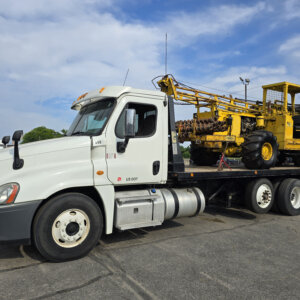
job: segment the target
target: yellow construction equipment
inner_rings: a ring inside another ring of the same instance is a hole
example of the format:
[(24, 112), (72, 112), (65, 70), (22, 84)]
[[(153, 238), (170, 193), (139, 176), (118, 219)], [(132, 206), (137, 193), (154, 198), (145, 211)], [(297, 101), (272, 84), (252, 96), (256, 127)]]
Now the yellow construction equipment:
[(165, 75), (157, 83), (161, 90), (175, 99), (195, 105), (197, 110), (192, 120), (178, 121), (176, 125), (179, 141), (191, 141), (191, 158), (196, 165), (211, 165), (217, 161), (221, 153), (231, 157), (241, 157), (246, 167), (252, 169), (268, 169), (284, 161), (286, 156), (291, 156), (296, 166), (300, 166), (300, 115), (298, 111), (299, 106), (295, 104), (295, 95), (300, 92), (300, 85), (284, 82), (263, 86), (263, 101), (248, 101), (206, 92), (190, 87), (179, 82), (171, 75)]

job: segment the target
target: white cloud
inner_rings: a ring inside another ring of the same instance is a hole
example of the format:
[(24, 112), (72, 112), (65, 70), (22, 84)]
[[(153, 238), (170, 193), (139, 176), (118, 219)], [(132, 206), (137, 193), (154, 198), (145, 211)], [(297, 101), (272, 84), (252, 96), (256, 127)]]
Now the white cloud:
[(59, 105), (50, 109), (43, 104), (58, 96), (72, 101), (84, 91), (110, 84), (122, 84), (128, 67), (130, 68), (127, 84), (142, 88), (151, 88), (150, 80), (155, 76), (162, 73), (164, 69), (162, 64), (163, 54), (164, 32), (169, 31), (172, 39), (178, 44), (184, 42), (185, 46), (194, 43), (196, 38), (203, 35), (220, 35), (230, 32), (238, 25), (248, 22), (265, 8), (263, 2), (250, 6), (225, 5), (200, 12), (173, 14), (160, 23), (144, 23), (133, 20), (129, 22), (122, 19), (119, 14), (114, 14), (117, 8), (117, 0), (28, 0), (24, 1), (10, 0), (1, 0), (0, 5), (0, 99), (1, 106), (0, 117), (0, 136), (11, 133), (15, 129), (23, 128), (27, 130), (37, 125), (45, 125), (59, 130), (70, 122), (71, 116), (69, 112), (62, 113), (66, 106)]
[(296, 58), (300, 59), (300, 35), (297, 35), (287, 40), (283, 43), (280, 45), (279, 50), (280, 53), (288, 55), (289, 57)]
[(288, 20), (294, 19), (295, 18), (299, 18), (300, 16), (300, 2), (297, 0), (286, 0), (284, 3), (285, 10), (284, 14), (284, 18)]
[(227, 5), (215, 6), (205, 11), (189, 13), (184, 12), (173, 14), (167, 17), (165, 26), (179, 42), (186, 42), (187, 37), (191, 42), (193, 38), (202, 35), (216, 34), (223, 35), (229, 32), (235, 27), (241, 24), (245, 24), (251, 21), (256, 15), (264, 10), (266, 6), (264, 2), (260, 2), (252, 6), (236, 5)]

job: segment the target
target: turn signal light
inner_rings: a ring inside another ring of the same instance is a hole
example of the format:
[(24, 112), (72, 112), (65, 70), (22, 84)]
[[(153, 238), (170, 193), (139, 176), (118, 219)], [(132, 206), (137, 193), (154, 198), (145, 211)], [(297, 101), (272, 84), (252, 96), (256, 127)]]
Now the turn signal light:
[(16, 183), (10, 183), (8, 184), (7, 184), (0, 186), (0, 204), (9, 204), (14, 202), (19, 191), (19, 185)]

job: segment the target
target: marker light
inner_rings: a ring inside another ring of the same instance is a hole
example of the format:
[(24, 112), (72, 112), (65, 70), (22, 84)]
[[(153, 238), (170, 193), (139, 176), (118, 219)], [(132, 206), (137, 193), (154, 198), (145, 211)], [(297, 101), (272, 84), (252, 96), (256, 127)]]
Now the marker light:
[(82, 94), (82, 95), (78, 97), (76, 101), (78, 101), (85, 97), (88, 93), (86, 93)]
[(9, 204), (14, 202), (19, 191), (19, 185), (16, 183), (11, 183), (7, 184), (0, 186), (0, 205), (3, 204)]
[(103, 92), (105, 88), (104, 87), (100, 89), (99, 92), (100, 93), (102, 93)]

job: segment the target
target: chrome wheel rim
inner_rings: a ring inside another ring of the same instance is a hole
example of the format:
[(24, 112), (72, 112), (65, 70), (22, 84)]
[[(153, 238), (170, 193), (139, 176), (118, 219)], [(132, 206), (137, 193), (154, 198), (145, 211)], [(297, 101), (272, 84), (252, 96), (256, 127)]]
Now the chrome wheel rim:
[(258, 189), (256, 195), (256, 200), (259, 207), (265, 209), (263, 208), (267, 208), (270, 204), (272, 199), (272, 191), (269, 185), (265, 184), (262, 184)]
[(290, 197), (290, 201), (292, 206), (293, 206), (294, 209), (299, 209), (300, 207), (300, 187), (294, 187), (292, 190)]
[(68, 209), (60, 214), (55, 220), (52, 226), (52, 236), (55, 243), (61, 247), (66, 248), (72, 248), (77, 246), (81, 244), (87, 237), (89, 233), (90, 229), (90, 222), (89, 218), (85, 212), (79, 209)]

